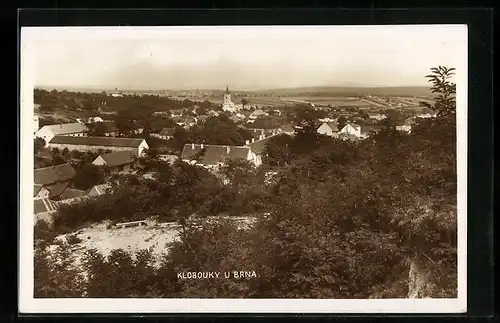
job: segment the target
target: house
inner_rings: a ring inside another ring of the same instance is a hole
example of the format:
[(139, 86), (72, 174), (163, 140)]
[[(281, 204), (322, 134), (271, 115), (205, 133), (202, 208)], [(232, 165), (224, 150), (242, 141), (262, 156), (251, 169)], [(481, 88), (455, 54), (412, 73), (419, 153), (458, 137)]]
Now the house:
[(400, 125), (396, 126), (396, 130), (408, 133), (411, 133), (412, 126), (407, 124), (403, 125)]
[(337, 124), (334, 122), (325, 122), (317, 129), (317, 133), (332, 137), (337, 137), (338, 135), (339, 130)]
[(115, 151), (133, 151), (137, 156), (141, 156), (144, 150), (149, 148), (145, 140), (140, 138), (127, 138), (105, 137), (82, 137), (60, 136), (55, 136), (48, 143), (48, 148), (57, 148), (61, 150), (65, 148), (69, 150), (88, 151), (108, 150)]
[(34, 172), (34, 198), (55, 198), (59, 197), (70, 184), (77, 171), (68, 163), (59, 165), (35, 169)]
[(116, 98), (117, 97), (123, 97), (123, 94), (117, 90), (115, 88), (115, 91), (108, 92), (109, 96), (110, 94), (111, 96)]
[(171, 115), (169, 111), (155, 111), (157, 112), (153, 112), (152, 115), (153, 116), (169, 116)]
[(109, 184), (98, 184), (100, 185), (96, 185), (89, 190), (87, 194), (88, 197), (93, 197), (102, 195), (107, 193), (108, 191), (111, 187)]
[(179, 126), (183, 126), (181, 127), (188, 128), (194, 126), (196, 123), (196, 119), (192, 117), (188, 116), (183, 116), (179, 117), (172, 118), (176, 123)]
[(38, 184), (34, 184), (34, 195), (33, 193), (34, 198), (49, 198), (50, 194), (50, 192), (47, 188), (42, 185)]
[(254, 120), (260, 117), (267, 116), (268, 116), (268, 113), (267, 113), (260, 109), (254, 111), (250, 114), (249, 118), (251, 119), (255, 119)]
[(214, 169), (223, 165), (227, 159), (232, 159), (230, 160), (239, 159), (248, 160), (254, 162), (254, 159), (248, 146), (240, 146), (218, 145), (197, 144), (191, 143), (193, 144), (185, 144), (180, 157), (183, 161), (192, 164), (197, 164), (202, 165), (205, 167)]
[(236, 115), (236, 117), (237, 117), (243, 120), (247, 118), (247, 116), (243, 113), (238, 112)]
[(183, 110), (181, 109), (177, 109), (175, 110), (171, 110), (170, 112), (170, 116), (174, 118), (176, 117), (180, 117), (183, 116)]
[(241, 121), (241, 120), (238, 116), (234, 115), (232, 115), (228, 118), (235, 123), (237, 123)]
[(131, 151), (115, 151), (108, 153), (102, 154), (95, 159), (92, 163), (97, 166), (104, 166), (113, 171), (129, 171), (135, 168), (137, 159), (137, 157), (135, 153)]
[(369, 114), (369, 118), (374, 119), (379, 121), (385, 119), (386, 117), (386, 116), (382, 114), (378, 114), (379, 113), (375, 114)]
[(418, 118), (424, 118), (422, 119), (432, 118), (436, 116), (436, 114), (424, 113), (422, 114), (420, 114), (415, 117)]
[(53, 201), (50, 200), (46, 198), (37, 198), (33, 200), (34, 212), (34, 219), (35, 223), (40, 220), (44, 220), (47, 222), (52, 222), (52, 215), (57, 212), (57, 204)]
[(167, 154), (159, 154), (158, 156), (159, 160), (166, 162), (171, 165), (176, 162), (179, 158), (177, 155)]
[(66, 188), (62, 194), (60, 195), (59, 200), (55, 203), (58, 205), (65, 204), (69, 204), (81, 201), (87, 197), (87, 193), (86, 191), (70, 188)]
[(36, 136), (37, 137), (44, 139), (47, 144), (53, 137), (58, 136), (68, 136), (85, 137), (89, 129), (85, 124), (79, 123), (67, 123), (69, 124), (47, 125), (43, 126), (42, 128), (37, 131)]
[(289, 124), (285, 125), (281, 127), (280, 126), (280, 131), (288, 135), (293, 135), (295, 133), (295, 129), (290, 125)]
[(362, 136), (361, 131), (361, 127), (358, 125), (354, 123), (348, 123), (339, 131), (339, 135), (348, 135), (353, 136), (357, 138), (361, 138)]
[(159, 132), (161, 133), (151, 133), (150, 135), (153, 137), (159, 138), (164, 140), (168, 140), (173, 138), (176, 130), (175, 128), (164, 128)]
[(284, 133), (278, 133), (273, 135), (265, 137), (265, 135), (262, 139), (255, 141), (253, 141), (250, 143), (247, 142), (246, 144), (250, 149), (251, 153), (252, 161), (256, 166), (258, 166), (262, 164), (262, 158), (265, 152), (268, 143), (271, 139), (281, 135), (284, 135)]
[(89, 117), (88, 119), (88, 123), (102, 122), (104, 121), (101, 117), (97, 116), (93, 117)]

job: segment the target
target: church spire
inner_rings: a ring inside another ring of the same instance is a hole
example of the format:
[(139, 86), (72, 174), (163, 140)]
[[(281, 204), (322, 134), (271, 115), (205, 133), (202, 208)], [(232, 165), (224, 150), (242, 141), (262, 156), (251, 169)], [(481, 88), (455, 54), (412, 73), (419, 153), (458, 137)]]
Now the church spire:
[(226, 86), (226, 94), (229, 94), (228, 86)]

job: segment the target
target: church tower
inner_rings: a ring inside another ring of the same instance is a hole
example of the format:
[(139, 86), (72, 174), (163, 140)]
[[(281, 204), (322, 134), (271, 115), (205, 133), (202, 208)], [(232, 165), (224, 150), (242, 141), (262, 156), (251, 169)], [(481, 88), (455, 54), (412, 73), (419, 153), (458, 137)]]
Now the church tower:
[(231, 98), (231, 94), (229, 93), (228, 86), (226, 86), (226, 90), (224, 96), (224, 103), (227, 104), (232, 104)]
[(228, 88), (227, 86), (224, 95), (224, 100), (222, 106), (223, 111), (231, 112), (235, 112), (238, 110), (237, 106), (233, 103), (231, 99), (231, 95)]

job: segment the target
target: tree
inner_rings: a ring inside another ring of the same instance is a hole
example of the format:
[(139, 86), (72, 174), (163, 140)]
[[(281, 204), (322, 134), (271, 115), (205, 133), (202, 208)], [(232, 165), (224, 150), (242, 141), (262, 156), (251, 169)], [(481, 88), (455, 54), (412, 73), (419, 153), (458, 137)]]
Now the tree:
[(119, 134), (124, 136), (128, 136), (134, 133), (136, 126), (135, 119), (130, 110), (122, 110), (118, 112), (118, 114), (115, 119), (115, 124), (118, 130)]
[(94, 111), (98, 109), (98, 105), (92, 100), (90, 99), (82, 102), (82, 108), (87, 111)]
[(34, 140), (34, 150), (35, 156), (44, 146), (45, 148), (45, 140), (42, 138), (36, 137)]
[(206, 105), (204, 105), (200, 104), (196, 110), (196, 114), (200, 116), (202, 115), (206, 115), (208, 111), (206, 107)]
[(348, 121), (346, 117), (342, 115), (343, 116), (340, 116), (337, 120), (338, 129), (340, 130), (346, 125)]
[(245, 107), (249, 102), (248, 99), (244, 98), (241, 99), (241, 103), (243, 107), (244, 109)]
[(255, 170), (254, 166), (251, 162), (247, 160), (237, 159), (230, 159), (225, 161), (224, 165), (220, 168), (220, 172), (228, 184), (237, 189), (243, 185), (249, 185), (252, 179), (255, 174)]
[(87, 136), (100, 137), (104, 137), (106, 134), (107, 129), (106, 128), (105, 124), (102, 122), (96, 122), (87, 124), (89, 130), (87, 134), (89, 135)]
[(182, 128), (176, 128), (174, 132), (173, 137), (170, 141), (169, 139), (168, 146), (177, 151), (181, 152), (184, 146), (184, 145), (190, 141), (190, 134), (186, 129)]
[(82, 276), (74, 265), (74, 260), (67, 244), (60, 245), (54, 250), (49, 252), (46, 244), (35, 243), (34, 254), (34, 297), (39, 298), (63, 298), (68, 297), (77, 298), (83, 296), (84, 288), (84, 280)]
[(280, 135), (272, 138), (268, 141), (263, 155), (263, 163), (272, 166), (282, 166), (290, 164), (292, 161), (292, 155), (290, 149), (290, 147), (293, 141), (292, 137), (285, 135)]
[(438, 95), (435, 104), (433, 105), (426, 102), (421, 102), (422, 105), (431, 109), (438, 115), (446, 116), (447, 115), (454, 115), (456, 111), (456, 84), (450, 81), (455, 73), (455, 68), (448, 68), (440, 65), (440, 66), (431, 68), (432, 73), (425, 76), (431, 84), (432, 83), (431, 91)]
[(75, 171), (76, 173), (73, 179), (73, 186), (77, 189), (86, 190), (91, 188), (96, 185), (104, 183), (104, 173), (101, 167), (91, 164), (85, 164)]

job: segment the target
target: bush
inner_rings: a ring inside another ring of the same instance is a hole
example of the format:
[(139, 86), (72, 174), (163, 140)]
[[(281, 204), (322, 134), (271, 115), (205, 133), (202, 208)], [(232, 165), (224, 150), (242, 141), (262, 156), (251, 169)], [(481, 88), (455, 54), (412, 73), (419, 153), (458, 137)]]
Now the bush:
[(71, 234), (67, 236), (66, 239), (68, 243), (69, 244), (71, 245), (80, 243), (81, 242), (83, 241), (75, 235), (77, 234)]
[(34, 228), (34, 239), (43, 241), (47, 243), (52, 243), (57, 235), (58, 235), (50, 226), (45, 220), (38, 220), (35, 225)]

